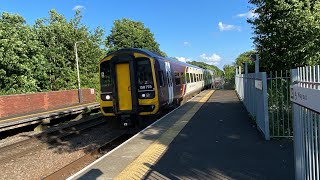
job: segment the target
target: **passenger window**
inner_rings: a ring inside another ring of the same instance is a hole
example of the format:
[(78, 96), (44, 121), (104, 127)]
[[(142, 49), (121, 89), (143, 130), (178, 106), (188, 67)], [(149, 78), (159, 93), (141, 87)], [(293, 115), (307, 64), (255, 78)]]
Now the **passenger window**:
[(165, 86), (164, 81), (164, 76), (163, 71), (158, 71), (159, 73), (159, 84), (162, 88), (163, 87)]
[(185, 74), (181, 72), (181, 83), (183, 84), (187, 83), (185, 81)]
[(180, 81), (182, 80), (179, 78), (175, 78), (176, 85), (180, 85), (182, 83)]
[(190, 77), (189, 73), (186, 73), (186, 77), (187, 83), (190, 83)]
[(167, 77), (167, 82), (168, 86), (172, 86), (172, 78), (169, 77), (170, 73), (169, 75), (169, 72), (166, 73)]
[(175, 72), (175, 81), (176, 85), (180, 85), (181, 84), (180, 80), (181, 81), (180, 77), (180, 73), (179, 72)]

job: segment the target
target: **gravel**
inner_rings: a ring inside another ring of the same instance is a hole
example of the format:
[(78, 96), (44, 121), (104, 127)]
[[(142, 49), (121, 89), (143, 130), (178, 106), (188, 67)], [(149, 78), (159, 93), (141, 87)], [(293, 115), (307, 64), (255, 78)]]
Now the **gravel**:
[[(57, 145), (47, 144), (44, 142), (38, 141), (47, 145), (37, 151), (27, 154), (22, 157), (11, 160), (4, 163), (0, 164), (0, 179), (41, 179), (56, 171), (83, 156), (89, 148), (92, 149), (98, 145), (107, 142), (112, 136), (111, 129), (107, 127), (107, 125), (103, 124), (91, 129), (84, 132), (79, 135), (75, 135), (71, 138), (68, 138)], [(0, 141), (0, 147), (28, 138), (35, 133), (33, 132), (29, 132), (27, 133), (23, 133), (4, 139)]]
[(31, 132), (26, 132), (20, 133), (16, 135), (5, 138), (0, 140), (0, 148), (14, 143), (16, 142), (23, 141), (23, 140), (31, 138), (33, 135), (38, 134), (39, 134), (39, 132), (29, 131)]

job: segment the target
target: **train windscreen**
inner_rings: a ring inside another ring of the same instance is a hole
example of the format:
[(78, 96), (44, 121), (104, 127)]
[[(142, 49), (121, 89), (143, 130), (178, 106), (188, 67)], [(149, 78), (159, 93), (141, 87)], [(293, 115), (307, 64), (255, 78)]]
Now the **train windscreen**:
[(112, 86), (111, 77), (110, 65), (110, 61), (105, 61), (100, 64), (100, 75), (101, 91), (103, 92), (107, 92), (110, 87)]
[(150, 61), (148, 58), (138, 58), (136, 59), (137, 65), (137, 74), (138, 94), (139, 99), (151, 99), (155, 97), (154, 85), (153, 80), (152, 69)]
[(139, 86), (145, 86), (147, 91), (148, 84), (151, 90), (151, 85), (153, 90), (153, 79), (151, 65), (150, 60), (147, 58), (138, 58), (137, 61), (137, 82)]

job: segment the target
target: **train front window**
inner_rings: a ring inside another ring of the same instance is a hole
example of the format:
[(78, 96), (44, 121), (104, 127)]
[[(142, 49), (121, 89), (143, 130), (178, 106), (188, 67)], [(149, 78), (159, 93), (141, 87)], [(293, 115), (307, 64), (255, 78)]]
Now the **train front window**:
[[(137, 58), (137, 82), (139, 86), (147, 85), (151, 85), (153, 90), (153, 79), (151, 65), (150, 60), (147, 58)], [(148, 87), (147, 89), (149, 89)]]
[(110, 61), (105, 61), (100, 64), (100, 76), (101, 88), (103, 89), (104, 87), (108, 87), (112, 85), (111, 78), (110, 65)]

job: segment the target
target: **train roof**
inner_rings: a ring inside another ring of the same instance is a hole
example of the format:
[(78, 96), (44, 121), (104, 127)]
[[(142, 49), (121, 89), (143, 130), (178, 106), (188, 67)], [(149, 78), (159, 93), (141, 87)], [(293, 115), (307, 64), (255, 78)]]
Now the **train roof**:
[(135, 52), (139, 53), (155, 58), (159, 59), (168, 60), (179, 64), (184, 65), (189, 67), (198, 68), (205, 70), (211, 71), (212, 70), (205, 69), (191, 64), (174, 59), (169, 57), (165, 57), (158, 55), (155, 53), (151, 51), (145, 49), (137, 48), (125, 48), (118, 50), (107, 54), (107, 56), (113, 55), (125, 52)]
[(135, 48), (124, 48), (119, 50), (118, 50), (107, 54), (107, 56), (118, 54), (125, 52), (135, 52), (139, 53), (144, 54), (151, 57), (157, 57), (159, 58), (163, 56), (160, 56), (150, 51), (145, 49)]
[(190, 67), (204, 69), (198, 66), (193, 65), (185, 62), (180, 61), (176, 59), (168, 57), (165, 57), (166, 60), (169, 60), (173, 62), (180, 63), (178, 64), (184, 65)]

